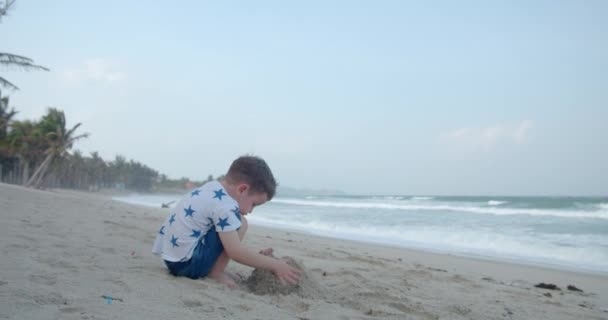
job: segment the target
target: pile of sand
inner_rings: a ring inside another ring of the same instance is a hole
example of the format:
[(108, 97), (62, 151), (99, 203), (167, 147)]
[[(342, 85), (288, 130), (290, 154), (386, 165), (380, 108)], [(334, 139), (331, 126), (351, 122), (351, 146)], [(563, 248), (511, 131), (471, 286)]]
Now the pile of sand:
[(286, 295), (294, 293), (301, 296), (306, 297), (318, 296), (320, 293), (320, 287), (317, 282), (313, 277), (309, 276), (310, 272), (307, 271), (302, 262), (298, 262), (291, 257), (283, 257), (282, 259), (284, 260), (291, 266), (301, 270), (300, 280), (298, 284), (282, 283), (280, 281), (273, 272), (267, 270), (255, 269), (251, 274), (244, 282), (247, 288), (253, 293), (259, 295), (275, 295), (279, 294)]

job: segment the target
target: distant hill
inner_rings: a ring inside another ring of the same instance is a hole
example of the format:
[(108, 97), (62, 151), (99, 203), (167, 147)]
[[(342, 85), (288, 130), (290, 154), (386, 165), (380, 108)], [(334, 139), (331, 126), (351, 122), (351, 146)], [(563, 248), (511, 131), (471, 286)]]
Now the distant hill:
[(305, 189), (295, 188), (283, 186), (279, 186), (277, 189), (277, 196), (281, 197), (290, 196), (316, 196), (339, 195), (346, 195), (347, 193), (343, 191), (339, 190), (323, 189)]

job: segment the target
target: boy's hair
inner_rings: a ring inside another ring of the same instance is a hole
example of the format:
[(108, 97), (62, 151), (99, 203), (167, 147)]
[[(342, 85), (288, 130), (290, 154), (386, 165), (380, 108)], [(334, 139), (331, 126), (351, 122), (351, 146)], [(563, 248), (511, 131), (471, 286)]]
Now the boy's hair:
[(250, 185), (250, 192), (262, 193), (266, 193), (268, 200), (272, 199), (276, 191), (277, 183), (267, 163), (262, 159), (255, 156), (246, 155), (240, 157), (233, 161), (226, 175), (227, 181), (234, 184), (243, 182)]

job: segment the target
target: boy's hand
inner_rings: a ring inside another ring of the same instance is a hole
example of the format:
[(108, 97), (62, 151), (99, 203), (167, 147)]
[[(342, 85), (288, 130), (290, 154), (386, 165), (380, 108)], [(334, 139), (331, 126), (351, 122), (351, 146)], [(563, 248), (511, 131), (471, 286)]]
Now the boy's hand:
[(277, 259), (274, 267), (273, 271), (281, 283), (284, 284), (287, 282), (291, 284), (297, 284), (299, 281), (301, 272), (299, 269), (289, 266), (286, 261)]

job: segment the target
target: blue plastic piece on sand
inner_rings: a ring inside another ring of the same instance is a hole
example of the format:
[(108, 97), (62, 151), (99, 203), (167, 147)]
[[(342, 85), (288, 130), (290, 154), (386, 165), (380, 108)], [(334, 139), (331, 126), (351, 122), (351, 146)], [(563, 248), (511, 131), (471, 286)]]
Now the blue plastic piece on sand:
[(113, 300), (111, 296), (106, 296), (107, 305), (108, 304), (112, 304), (112, 300)]

